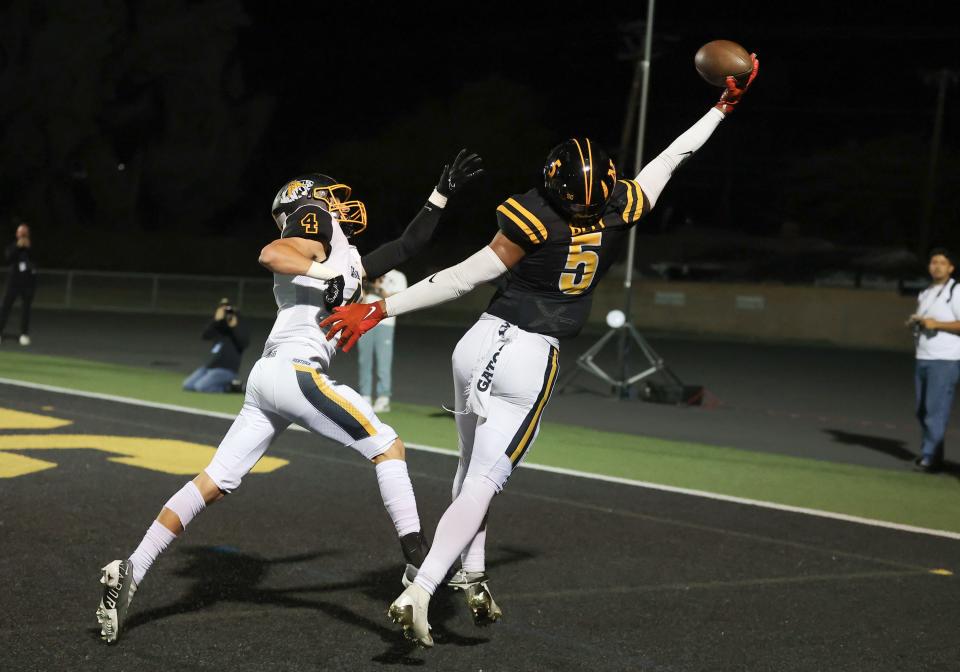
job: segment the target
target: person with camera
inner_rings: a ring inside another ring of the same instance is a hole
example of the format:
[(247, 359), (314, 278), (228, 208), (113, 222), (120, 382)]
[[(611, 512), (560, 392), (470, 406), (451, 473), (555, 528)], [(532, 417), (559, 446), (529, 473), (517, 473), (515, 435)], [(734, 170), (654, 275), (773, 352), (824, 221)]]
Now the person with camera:
[(206, 340), (215, 340), (210, 357), (205, 365), (195, 370), (183, 383), (183, 389), (189, 391), (215, 393), (239, 391), (239, 385), (233, 381), (238, 378), (242, 355), (249, 342), (249, 335), (245, 324), (241, 322), (238, 313), (227, 298), (222, 298), (212, 321), (201, 335)]
[(23, 221), (16, 229), (16, 240), (5, 249), (5, 259), (9, 266), (8, 278), (0, 312), (0, 342), (12, 307), (18, 297), (21, 302), (21, 314), (19, 343), (23, 346), (30, 346), (29, 328), (31, 307), (37, 283), (37, 269), (31, 258), (31, 242), (29, 226)]
[(933, 283), (918, 296), (918, 310), (907, 321), (914, 334), (916, 353), (915, 384), (916, 392), (916, 414), (922, 429), (921, 455), (915, 460), (916, 469), (929, 473), (939, 471), (942, 467), (944, 452), (944, 439), (957, 383), (960, 378), (960, 292), (955, 292), (957, 282), (952, 276), (955, 268), (953, 255), (945, 248), (936, 248), (930, 251), (928, 269)]

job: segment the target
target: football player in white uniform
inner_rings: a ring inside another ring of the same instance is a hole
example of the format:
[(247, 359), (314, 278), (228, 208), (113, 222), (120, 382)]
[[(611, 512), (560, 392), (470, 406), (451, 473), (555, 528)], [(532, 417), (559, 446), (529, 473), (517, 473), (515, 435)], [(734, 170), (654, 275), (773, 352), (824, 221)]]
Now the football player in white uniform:
[(463, 591), (478, 626), (497, 620), (502, 613), (490, 594), (484, 559), (487, 509), (536, 439), (542, 414), (558, 377), (559, 339), (575, 336), (588, 319), (593, 289), (620, 254), (630, 229), (651, 209), (674, 171), (695, 152), (734, 109), (758, 72), (757, 59), (748, 81), (741, 84), (730, 76), (720, 101), (631, 180), (618, 180), (615, 167), (604, 151), (586, 138), (572, 138), (552, 149), (545, 163), (543, 186), (508, 198), (497, 210), (499, 231), (490, 243), (468, 259), (376, 304), (340, 307), (319, 326), (329, 327), (328, 338), (338, 337), (345, 351), (384, 317), (403, 314), (457, 298), (477, 286), (511, 271), (482, 316), (458, 343), (453, 355), (455, 406), (461, 458), (454, 481), (453, 501), (439, 521), (432, 547), (410, 586), (389, 606), (389, 617), (403, 626), (405, 635), (424, 646), (433, 646), (427, 616), (430, 598), (459, 556), (462, 565), (448, 585)]
[(411, 571), (420, 565), (430, 547), (421, 531), (414, 493), (406, 467), (404, 446), (393, 429), (382, 422), (356, 391), (331, 379), (326, 374), (336, 349), (317, 326), (335, 307), (360, 300), (361, 276), (380, 277), (424, 248), (433, 236), (448, 199), (459, 187), (483, 173), (480, 157), (463, 151), (444, 169), (439, 183), (401, 237), (385, 244), (362, 258), (348, 239), (367, 228), (364, 203), (350, 199), (351, 188), (323, 174), (308, 174), (289, 181), (277, 194), (271, 211), (282, 236), (262, 249), (259, 262), (274, 273), (274, 292), (279, 312), (262, 354), (250, 373), (242, 409), (222, 441), (209, 465), (168, 500), (139, 545), (127, 559), (115, 560), (102, 569), (103, 596), (96, 612), (104, 641), (117, 641), (133, 595), (157, 557), (208, 504), (218, 501), (237, 488), (277, 436), (292, 422), (357, 451), (374, 464), (381, 495), (400, 539), (402, 551)]

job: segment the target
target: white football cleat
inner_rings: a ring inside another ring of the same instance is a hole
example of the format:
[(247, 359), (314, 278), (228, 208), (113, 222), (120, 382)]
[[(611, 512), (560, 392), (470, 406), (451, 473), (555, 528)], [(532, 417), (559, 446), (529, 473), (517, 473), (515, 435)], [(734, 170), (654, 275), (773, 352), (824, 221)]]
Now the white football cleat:
[(488, 585), (489, 577), (483, 572), (467, 572), (460, 568), (448, 582), (447, 585), (455, 590), (462, 590), (467, 604), (470, 609), (475, 625), (484, 626), (494, 623), (502, 617), (502, 611), (493, 598)]
[(406, 638), (416, 642), (420, 646), (428, 648), (433, 646), (433, 641), (430, 631), (430, 627), (427, 619), (430, 596), (423, 588), (416, 584), (411, 584), (388, 608), (388, 616), (396, 623), (401, 625)]
[(408, 563), (405, 567), (404, 575), (402, 575), (401, 582), (405, 589), (413, 584), (418, 572), (418, 568), (413, 565)]
[(104, 586), (101, 600), (96, 612), (97, 619), (101, 627), (101, 638), (109, 644), (116, 642), (120, 634), (130, 604), (137, 587), (133, 580), (132, 565), (129, 560), (115, 560), (102, 568), (102, 574), (100, 581)]

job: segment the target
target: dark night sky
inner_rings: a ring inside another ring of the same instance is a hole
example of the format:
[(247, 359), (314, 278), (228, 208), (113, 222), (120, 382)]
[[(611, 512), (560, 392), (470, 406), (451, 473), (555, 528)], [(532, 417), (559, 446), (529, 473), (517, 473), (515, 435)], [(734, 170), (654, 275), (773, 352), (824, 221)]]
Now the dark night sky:
[[(493, 209), (505, 195), (533, 187), (549, 147), (571, 134), (586, 134), (617, 150), (633, 65), (622, 57), (622, 26), (645, 18), (646, 2), (584, 3), (577, 9), (559, 9), (560, 3), (408, 4), (365, 3), (285, 5), (216, 0), (209, 2), (0, 3), (0, 131), (0, 217), (22, 216), (67, 231), (93, 231), (116, 238), (181, 238), (186, 232), (254, 240), (272, 236), (268, 207), (282, 181), (301, 170), (320, 170), (350, 183), (369, 206), (371, 225), (367, 246), (397, 233), (428, 193), (443, 164), (463, 145), (482, 153), (491, 175), (454, 209), (459, 233), (440, 243), (451, 256), (490, 237)], [(778, 237), (787, 221), (801, 237), (822, 238), (844, 245), (912, 246), (928, 157), (936, 89), (923, 83), (923, 71), (958, 66), (959, 25), (945, 21), (943, 3), (900, 3), (899, 8), (876, 8), (873, 3), (661, 2), (657, 6), (646, 154), (651, 157), (707, 110), (718, 94), (693, 71), (693, 54), (702, 43), (717, 38), (735, 39), (761, 56), (761, 76), (745, 103), (671, 183), (648, 229), (669, 236), (688, 222), (704, 228)], [(948, 95), (935, 237), (949, 239), (960, 220), (960, 202), (946, 185), (960, 176), (956, 153), (958, 86)], [(45, 197), (37, 182), (62, 186), (56, 198)], [(102, 174), (119, 161), (130, 167), (120, 177)], [(73, 94), (60, 93), (69, 81), (77, 84)]]

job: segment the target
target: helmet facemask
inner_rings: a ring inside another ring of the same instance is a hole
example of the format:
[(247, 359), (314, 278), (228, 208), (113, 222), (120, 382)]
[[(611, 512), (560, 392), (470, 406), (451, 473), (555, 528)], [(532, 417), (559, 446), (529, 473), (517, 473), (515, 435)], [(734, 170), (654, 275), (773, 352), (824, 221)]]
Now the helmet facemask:
[(312, 197), (325, 203), (329, 212), (335, 216), (345, 234), (349, 237), (361, 234), (367, 227), (367, 216), (364, 203), (358, 199), (349, 200), (353, 190), (347, 185), (341, 183), (313, 188)]

